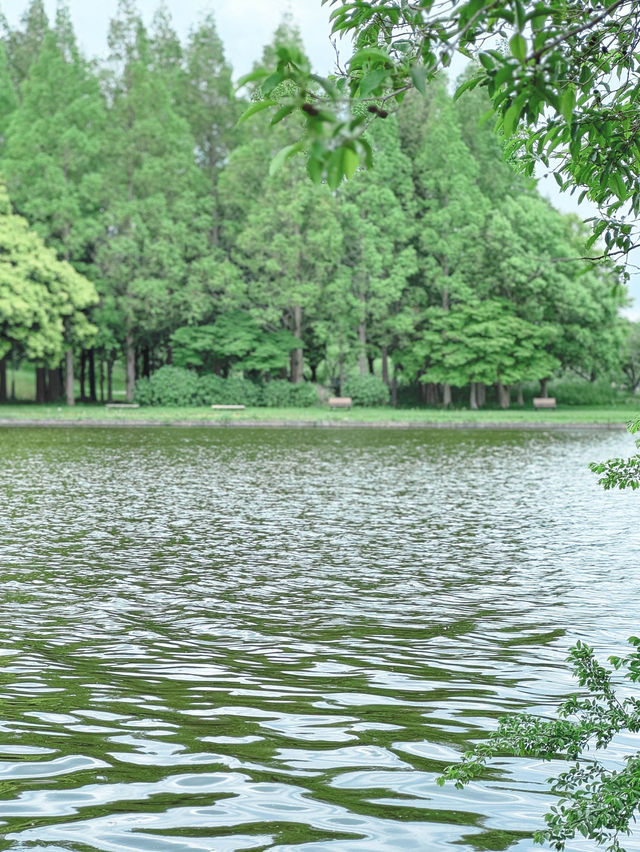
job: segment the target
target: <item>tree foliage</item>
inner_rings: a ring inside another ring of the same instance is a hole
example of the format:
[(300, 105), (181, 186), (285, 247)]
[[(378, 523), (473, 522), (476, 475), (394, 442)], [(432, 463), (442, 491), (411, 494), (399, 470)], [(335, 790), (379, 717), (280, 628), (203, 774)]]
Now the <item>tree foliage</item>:
[(372, 118), (385, 118), (413, 87), (424, 94), (428, 83), (460, 53), (477, 63), (477, 72), (463, 82), (458, 92), (480, 86), (486, 89), (500, 129), (527, 174), (532, 174), (536, 162), (541, 162), (565, 189), (576, 189), (599, 206), (602, 217), (595, 228), (593, 240), (603, 233), (608, 252), (627, 253), (638, 238), (627, 216), (640, 213), (640, 180), (638, 139), (640, 79), (640, 11), (635, 0), (604, 0), (592, 4), (571, 0), (416, 0), (415, 4), (394, 0), (323, 0), (332, 7), (332, 34), (352, 40), (353, 50), (337, 74), (324, 79), (312, 73), (304, 56), (292, 50), (280, 49), (273, 71), (260, 78), (263, 101), (250, 108), (272, 107), (278, 120), (296, 110), (305, 114), (309, 171), (316, 180), (325, 175), (331, 186), (352, 175), (360, 162), (369, 164), (372, 152), (363, 133)]

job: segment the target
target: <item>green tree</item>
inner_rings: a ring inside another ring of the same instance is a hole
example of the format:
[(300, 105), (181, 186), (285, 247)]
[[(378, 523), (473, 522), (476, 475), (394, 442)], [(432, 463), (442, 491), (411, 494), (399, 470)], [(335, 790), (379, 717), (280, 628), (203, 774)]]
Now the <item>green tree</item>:
[[(319, 179), (324, 173), (334, 187), (353, 170), (353, 157), (369, 157), (361, 135), (370, 116), (385, 117), (411, 87), (424, 92), (426, 82), (448, 65), (456, 51), (479, 60), (478, 74), (463, 86), (485, 85), (504, 136), (513, 140), (512, 148), (531, 175), (537, 159), (554, 172), (563, 188), (578, 188), (601, 208), (602, 218), (594, 237), (606, 230), (608, 251), (627, 252), (638, 238), (623, 212), (629, 207), (636, 217), (640, 211), (640, 171), (637, 165), (637, 125), (639, 120), (640, 62), (640, 10), (635, 0), (614, 0), (593, 4), (555, 0), (543, 4), (537, 0), (421, 0), (410, 4), (397, 0), (324, 0), (333, 6), (333, 34), (353, 38), (353, 54), (343, 62), (344, 73), (321, 81), (298, 56), (282, 53), (261, 85), (264, 98), (306, 114), (311, 172)], [(283, 97), (274, 97), (274, 90), (283, 80), (292, 84)], [(319, 83), (323, 96), (317, 100)]]
[(337, 295), (342, 303), (339, 314), (332, 313), (339, 329), (344, 323), (345, 313), (351, 316), (351, 334), (356, 336), (360, 374), (367, 375), (373, 355), (381, 354), (383, 377), (389, 385), (388, 356), (394, 345), (397, 315), (401, 311), (409, 281), (417, 268), (415, 248), (412, 243), (414, 230), (409, 223), (415, 216), (414, 189), (411, 174), (411, 161), (401, 149), (399, 130), (394, 120), (373, 130), (370, 141), (377, 154), (378, 169), (375, 173), (362, 171), (338, 194), (338, 210), (344, 237), (344, 247), (339, 273), (334, 280), (338, 287)]
[(132, 399), (136, 373), (136, 346), (148, 352), (149, 347), (168, 342), (169, 334), (185, 320), (182, 315), (184, 294), (191, 288), (191, 267), (206, 253), (210, 221), (202, 211), (203, 178), (194, 161), (194, 141), (186, 121), (177, 114), (163, 73), (154, 69), (147, 33), (132, 2), (121, 0), (118, 15), (111, 24), (110, 35), (111, 61), (107, 82), (110, 105), (103, 170), (107, 195), (104, 236), (98, 249), (97, 258), (104, 284), (104, 300), (110, 307), (105, 317), (114, 323), (113, 332), (126, 354), (127, 376), (127, 399)]
[[(22, 102), (12, 114), (6, 135), (6, 143), (1, 163), (15, 207), (27, 219), (59, 257), (70, 262), (79, 272), (95, 277), (95, 247), (99, 232), (103, 197), (102, 182), (99, 169), (106, 122), (106, 110), (97, 79), (77, 50), (71, 27), (59, 13), (57, 30), (46, 35), (39, 55), (22, 87)], [(67, 352), (67, 399), (73, 405), (73, 352)]]
[(21, 19), (21, 28), (8, 31), (7, 48), (14, 84), (17, 89), (28, 76), (32, 65), (37, 60), (46, 37), (51, 31), (50, 23), (45, 8), (43, 0), (31, 0)]
[(44, 368), (57, 368), (64, 351), (70, 347), (89, 344), (97, 329), (88, 321), (86, 311), (98, 300), (95, 288), (87, 279), (77, 273), (69, 263), (58, 260), (54, 251), (46, 247), (41, 239), (29, 226), (25, 219), (12, 213), (9, 197), (4, 186), (0, 186), (0, 348), (0, 389), (6, 399), (6, 357), (11, 354), (16, 359), (25, 358), (36, 363), (39, 369), (37, 401), (45, 400)]
[(223, 45), (217, 31), (213, 14), (209, 13), (204, 17), (196, 28), (191, 31), (185, 53), (186, 70), (177, 107), (184, 118), (188, 121), (196, 146), (196, 160), (207, 178), (210, 194), (210, 213), (212, 217), (211, 243), (215, 248), (220, 242), (221, 219), (218, 186), (220, 173), (232, 150), (239, 140), (236, 125), (241, 110), (235, 96), (231, 67), (226, 60)]
[(546, 350), (558, 331), (551, 325), (536, 325), (515, 315), (513, 307), (509, 302), (490, 299), (482, 302), (457, 304), (448, 311), (434, 309), (430, 310), (430, 324), (419, 345), (428, 368), (422, 380), (437, 383), (449, 383), (457, 387), (470, 387), (470, 409), (478, 408), (477, 384), (496, 385), (499, 403), (503, 409), (509, 407), (511, 386), (522, 381), (543, 379), (557, 369), (559, 361)]

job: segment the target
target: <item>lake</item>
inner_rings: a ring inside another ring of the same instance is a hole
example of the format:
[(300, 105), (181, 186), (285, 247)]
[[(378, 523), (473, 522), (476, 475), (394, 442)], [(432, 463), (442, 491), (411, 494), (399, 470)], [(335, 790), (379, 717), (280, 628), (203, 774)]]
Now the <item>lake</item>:
[(640, 593), (638, 494), (599, 490), (587, 462), (633, 452), (633, 438), (618, 432), (232, 429), (0, 428), (0, 849), (147, 852), (262, 850), (322, 852), (384, 852), (388, 850), (529, 850), (551, 799), (545, 780), (559, 767), (532, 760), (499, 760), (487, 780), (461, 792), (434, 779), (470, 743), (483, 737), (505, 712), (524, 709), (546, 715), (574, 687), (564, 658), (577, 638), (593, 643), (602, 657), (623, 650), (626, 637), (638, 632)]

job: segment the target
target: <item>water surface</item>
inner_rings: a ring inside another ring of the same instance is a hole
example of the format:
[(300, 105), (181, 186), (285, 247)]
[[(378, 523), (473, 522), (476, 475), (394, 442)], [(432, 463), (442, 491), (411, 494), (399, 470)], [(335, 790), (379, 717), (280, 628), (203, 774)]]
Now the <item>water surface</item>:
[(0, 429), (0, 848), (10, 850), (157, 852), (263, 850), (323, 852), (385, 852), (389, 850), (533, 850), (532, 836), (551, 800), (545, 780), (556, 767), (525, 760), (501, 760), (486, 781), (461, 792), (434, 784), (439, 771), (508, 711), (524, 709), (545, 714), (574, 687), (564, 662), (568, 647), (581, 637), (605, 655), (622, 649), (625, 638), (639, 630), (638, 496), (600, 491), (587, 462), (633, 451), (632, 439), (622, 434), (496, 431), (212, 430), (194, 429)]

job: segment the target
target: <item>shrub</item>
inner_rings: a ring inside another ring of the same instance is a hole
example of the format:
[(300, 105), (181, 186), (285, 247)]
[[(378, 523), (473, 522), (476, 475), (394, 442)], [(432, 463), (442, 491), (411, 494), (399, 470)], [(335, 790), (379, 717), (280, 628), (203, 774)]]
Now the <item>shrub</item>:
[(371, 407), (385, 405), (389, 403), (389, 390), (386, 384), (380, 377), (373, 375), (359, 375), (349, 378), (345, 383), (343, 389), (343, 394), (351, 398), (354, 406)]
[(134, 398), (141, 404), (186, 406), (198, 403), (198, 378), (195, 373), (181, 367), (165, 366), (156, 371), (147, 379), (140, 379), (136, 384)]
[(614, 404), (620, 400), (620, 395), (616, 388), (612, 388), (608, 380), (603, 379), (592, 382), (581, 379), (562, 379), (549, 383), (549, 395), (557, 399), (558, 404), (567, 405), (586, 405), (593, 406)]
[(149, 378), (144, 377), (137, 380), (134, 390), (134, 402), (140, 405), (152, 405), (152, 390), (151, 383)]
[(317, 391), (314, 385), (310, 383), (303, 383), (293, 384), (285, 380), (274, 380), (264, 385), (263, 392), (264, 405), (271, 407), (310, 407), (318, 404), (319, 400)]

